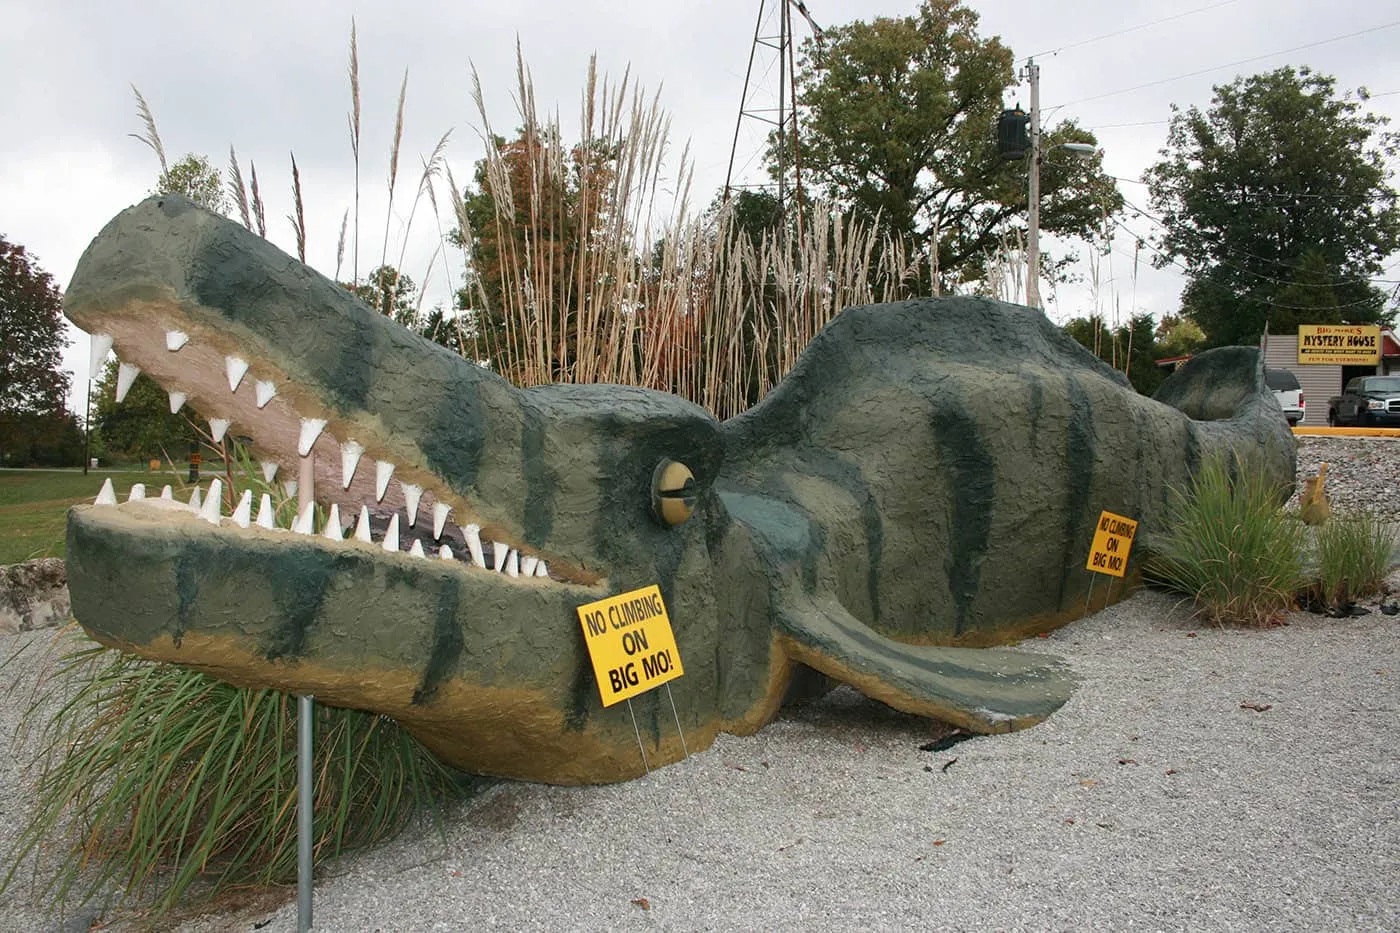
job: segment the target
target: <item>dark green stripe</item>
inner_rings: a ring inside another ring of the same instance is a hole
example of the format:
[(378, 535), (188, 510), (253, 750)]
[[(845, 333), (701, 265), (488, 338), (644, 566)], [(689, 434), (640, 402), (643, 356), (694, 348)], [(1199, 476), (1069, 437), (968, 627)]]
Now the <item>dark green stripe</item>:
[(434, 622), (433, 643), (422, 681), (412, 697), (412, 704), (417, 705), (427, 703), (434, 697), (442, 683), (447, 680), (459, 661), (464, 649), (464, 640), (458, 617), (460, 598), (460, 580), (453, 574), (447, 574), (442, 580)]

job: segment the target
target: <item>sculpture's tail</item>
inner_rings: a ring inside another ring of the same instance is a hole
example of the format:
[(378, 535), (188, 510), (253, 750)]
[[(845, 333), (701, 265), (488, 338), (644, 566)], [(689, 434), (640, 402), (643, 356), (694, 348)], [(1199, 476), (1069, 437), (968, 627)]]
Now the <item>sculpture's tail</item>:
[(1263, 356), (1256, 347), (1221, 347), (1195, 355), (1167, 379), (1154, 395), (1155, 399), (1178, 409), (1193, 419), (1203, 421), (1232, 420), (1243, 414), (1278, 407), (1264, 381)]
[(1163, 383), (1153, 398), (1178, 409), (1196, 422), (1193, 432), (1200, 451), (1205, 454), (1230, 452), (1242, 460), (1257, 462), (1260, 469), (1269, 469), (1282, 489), (1292, 490), (1297, 454), (1290, 429), (1280, 407), (1265, 383), (1263, 353), (1254, 347), (1222, 347), (1197, 354)]

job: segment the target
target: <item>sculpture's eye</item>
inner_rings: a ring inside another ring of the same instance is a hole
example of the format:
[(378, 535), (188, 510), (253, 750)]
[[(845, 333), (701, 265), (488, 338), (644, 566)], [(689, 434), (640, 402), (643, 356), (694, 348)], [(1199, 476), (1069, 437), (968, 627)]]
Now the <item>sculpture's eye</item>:
[(670, 526), (682, 524), (690, 518), (694, 508), (699, 488), (690, 469), (681, 463), (664, 458), (658, 465), (653, 475), (651, 504), (654, 515), (663, 523)]

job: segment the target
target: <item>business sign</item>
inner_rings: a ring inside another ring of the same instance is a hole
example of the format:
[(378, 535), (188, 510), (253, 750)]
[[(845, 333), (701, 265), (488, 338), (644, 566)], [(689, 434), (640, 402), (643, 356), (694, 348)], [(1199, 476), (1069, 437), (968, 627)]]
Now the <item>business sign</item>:
[(672, 628), (658, 587), (654, 585), (580, 606), (577, 611), (598, 684), (603, 706), (607, 707), (645, 692), (682, 675), (683, 671)]
[(1379, 325), (1361, 325), (1329, 324), (1325, 325), (1299, 325), (1297, 357), (1298, 364), (1325, 364), (1374, 366), (1379, 364), (1381, 355), (1381, 330)]
[(1097, 525), (1086, 568), (1091, 571), (1124, 577), (1127, 562), (1138, 523), (1134, 520), (1103, 510)]

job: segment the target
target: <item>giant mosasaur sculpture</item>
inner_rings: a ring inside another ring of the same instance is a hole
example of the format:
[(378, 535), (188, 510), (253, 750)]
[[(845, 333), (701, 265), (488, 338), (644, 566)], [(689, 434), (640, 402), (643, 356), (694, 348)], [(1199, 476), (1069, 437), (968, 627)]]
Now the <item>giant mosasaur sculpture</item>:
[[(1084, 612), (1089, 576), (1082, 568), (1100, 509), (1140, 518), (1147, 535), (1162, 520), (1168, 485), (1183, 482), (1206, 453), (1228, 447), (1257, 453), (1284, 483), (1292, 479), (1292, 447), (1285, 422), (1261, 381), (1257, 352), (1231, 349), (1199, 359), (1166, 387), (1179, 409), (1140, 396), (1034, 310), (963, 297), (847, 309), (814, 340), (790, 375), (756, 409), (722, 424), (694, 405), (661, 393), (613, 386), (543, 386), (522, 390), (401, 328), (244, 229), (176, 197), (153, 198), (117, 216), (85, 252), (64, 301), (70, 317), (88, 332), (110, 337), (122, 362), (145, 371), (215, 426), (252, 439), (257, 454), (292, 478), (309, 453), (317, 499), (357, 526), (304, 535), (259, 527), (246, 501), (233, 518), (157, 500), (74, 508), (68, 528), (68, 572), (75, 616), (98, 641), (147, 657), (195, 667), (239, 684), (278, 687), (393, 716), (449, 762), (471, 771), (554, 782), (602, 782), (635, 776), (644, 769), (626, 708), (602, 708), (574, 609), (601, 596), (658, 583), (670, 610), (687, 675), (671, 684), (690, 750), (706, 747), (718, 730), (749, 733), (774, 717), (796, 670), (809, 667), (901, 709), (989, 732), (1032, 725), (1064, 703), (1072, 677), (1051, 657), (985, 647), (1051, 628)], [(634, 701), (650, 763), (674, 761), (683, 753), (669, 706), (654, 692)], [(667, 461), (685, 465), (695, 484), (657, 512), (656, 468)]]

